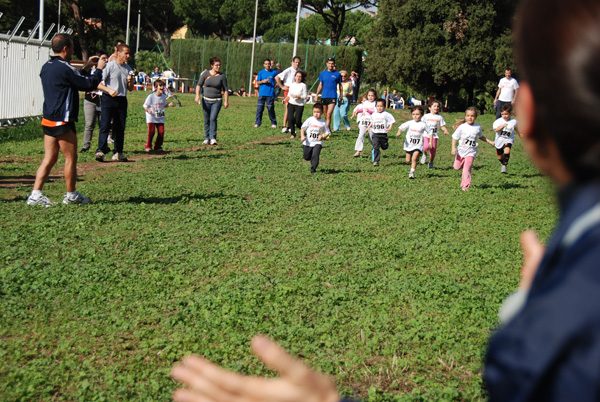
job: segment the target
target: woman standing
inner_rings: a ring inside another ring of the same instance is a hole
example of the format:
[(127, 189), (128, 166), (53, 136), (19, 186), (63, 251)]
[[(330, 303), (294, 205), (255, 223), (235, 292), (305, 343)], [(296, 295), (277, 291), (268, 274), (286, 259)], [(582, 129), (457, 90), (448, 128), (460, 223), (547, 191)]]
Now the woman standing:
[[(226, 76), (220, 72), (221, 62), (219, 58), (215, 57), (210, 57), (210, 63), (211, 69), (202, 73), (196, 87), (196, 102), (201, 103), (204, 117), (204, 125), (205, 131), (203, 145), (216, 145), (217, 125), (217, 120), (221, 107), (228, 109), (228, 88)], [(201, 90), (203, 96), (200, 98)]]
[(340, 120), (342, 121), (347, 131), (351, 129), (350, 124), (349, 118), (347, 117), (348, 109), (349, 111), (350, 100), (349, 100), (353, 93), (352, 82), (348, 80), (348, 73), (344, 70), (340, 70), (342, 81), (341, 85), (343, 94), (342, 92), (341, 95), (338, 88), (338, 98), (341, 98), (341, 103), (339, 100), (336, 104), (334, 111), (334, 120), (333, 127), (334, 131), (340, 130)]

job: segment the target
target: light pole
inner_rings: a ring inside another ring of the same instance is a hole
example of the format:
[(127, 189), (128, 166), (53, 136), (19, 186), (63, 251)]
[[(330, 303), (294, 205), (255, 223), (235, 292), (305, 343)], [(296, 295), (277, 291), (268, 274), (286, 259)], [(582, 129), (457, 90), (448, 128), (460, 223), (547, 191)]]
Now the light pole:
[(251, 59), (251, 64), (250, 68), (248, 92), (251, 96), (252, 95), (252, 91), (253, 85), (252, 86), (253, 70), (253, 64), (255, 48), (256, 38), (257, 17), (258, 7), (258, 0), (256, 0), (255, 9), (254, 23), (253, 38), (252, 46)]
[(126, 38), (125, 42), (128, 46), (129, 44), (129, 35), (130, 17), (130, 12), (131, 0), (128, 0), (127, 15), (127, 19), (126, 34)]
[(301, 0), (298, 0), (297, 13), (296, 20), (295, 33), (294, 42), (293, 53), (292, 57), (295, 57), (297, 54), (298, 34), (299, 32), (299, 26), (301, 7)]

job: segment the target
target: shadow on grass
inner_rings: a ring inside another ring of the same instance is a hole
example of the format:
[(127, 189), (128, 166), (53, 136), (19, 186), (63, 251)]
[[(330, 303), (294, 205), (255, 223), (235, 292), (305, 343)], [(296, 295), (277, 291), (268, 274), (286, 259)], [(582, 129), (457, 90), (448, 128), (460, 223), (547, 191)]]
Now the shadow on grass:
[[(26, 186), (33, 185), (35, 180), (35, 175), (22, 175), (20, 176), (0, 176), (0, 188), (12, 188), (22, 186)], [(62, 176), (49, 176), (46, 183), (51, 182), (62, 179)]]
[[(221, 192), (216, 193), (202, 194), (193, 193), (170, 197), (145, 197), (141, 196), (137, 197), (131, 197), (125, 200), (120, 201), (116, 201), (116, 203), (150, 204), (169, 204), (188, 203), (194, 201), (208, 200), (217, 198), (226, 199), (236, 199), (240, 197), (232, 195), (226, 195)], [(101, 201), (97, 203), (115, 204), (115, 201)]]
[(277, 141), (275, 142), (263, 142), (255, 144), (252, 145), (269, 146), (279, 146), (284, 145), (288, 147), (289, 147), (297, 145), (289, 141)]
[(528, 188), (531, 186), (526, 186), (516, 183), (502, 183), (504, 184), (490, 185), (486, 184), (482, 185), (478, 185), (477, 187), (483, 189), (503, 189), (503, 190), (519, 188)]
[(543, 174), (538, 172), (539, 173), (531, 174), (523, 174), (522, 177), (525, 178), (529, 178), (546, 177)]

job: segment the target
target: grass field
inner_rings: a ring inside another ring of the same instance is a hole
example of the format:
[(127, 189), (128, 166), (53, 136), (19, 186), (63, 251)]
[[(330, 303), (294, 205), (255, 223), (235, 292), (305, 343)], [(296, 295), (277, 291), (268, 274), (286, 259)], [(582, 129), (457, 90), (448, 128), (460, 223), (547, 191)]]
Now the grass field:
[[(368, 142), (364, 158), (352, 158), (356, 130), (339, 132), (325, 143), (317, 175), (309, 175), (309, 162), (303, 161), (300, 139), (293, 140), (266, 125), (253, 129), (256, 99), (232, 97), (230, 109), (220, 111), (218, 147), (204, 147), (202, 111), (190, 95), (179, 95), (184, 107), (167, 109), (165, 155), (148, 157), (145, 152), (144, 92), (130, 94), (125, 148), (129, 163), (96, 163), (91, 152), (80, 156), (78, 190), (92, 198), (92, 204), (84, 206), (29, 207), (24, 204), (43, 153), (40, 123), (0, 131), (0, 241), (0, 400), (66, 401), (168, 400), (176, 385), (167, 375), (172, 364), (187, 353), (197, 353), (239, 372), (272, 375), (250, 354), (249, 341), (255, 332), (270, 335), (311, 366), (334, 376), (341, 393), (374, 401), (475, 401), (485, 399), (481, 375), (486, 342), (497, 323), (497, 310), (502, 301), (518, 285), (521, 256), (517, 236), (529, 227), (547, 240), (557, 216), (550, 183), (533, 167), (517, 139), (507, 175), (501, 175), (494, 148), (482, 142), (474, 165), (471, 191), (460, 190), (460, 173), (451, 168), (450, 137), (441, 137), (436, 168), (417, 167), (416, 180), (409, 180), (402, 147), (403, 138), (392, 137), (378, 168), (372, 166)], [(62, 156), (43, 192), (56, 202), (63, 199)], [(491, 114), (478, 118), (486, 136), (493, 139)], [(392, 111), (400, 123), (409, 119), (408, 111)], [(461, 114), (443, 114), (450, 127)], [(283, 105), (277, 104), (278, 119), (282, 118)], [(83, 116), (77, 128), (82, 141)]]

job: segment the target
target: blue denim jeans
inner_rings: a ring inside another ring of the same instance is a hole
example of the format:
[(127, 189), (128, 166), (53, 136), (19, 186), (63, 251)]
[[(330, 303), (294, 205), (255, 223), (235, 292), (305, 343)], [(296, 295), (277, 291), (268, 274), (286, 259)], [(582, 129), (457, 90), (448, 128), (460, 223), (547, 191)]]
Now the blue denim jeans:
[(222, 100), (214, 101), (207, 100), (203, 98), (202, 101), (202, 105), (204, 120), (204, 125), (205, 131), (204, 140), (216, 140), (217, 130), (217, 120), (222, 104)]
[(274, 96), (259, 96), (257, 103), (257, 108), (255, 125), (260, 126), (262, 123), (262, 119), (265, 103), (267, 108), (269, 117), (272, 125), (277, 125), (276, 116), (274, 108)]

